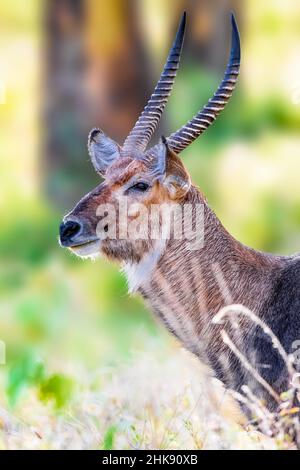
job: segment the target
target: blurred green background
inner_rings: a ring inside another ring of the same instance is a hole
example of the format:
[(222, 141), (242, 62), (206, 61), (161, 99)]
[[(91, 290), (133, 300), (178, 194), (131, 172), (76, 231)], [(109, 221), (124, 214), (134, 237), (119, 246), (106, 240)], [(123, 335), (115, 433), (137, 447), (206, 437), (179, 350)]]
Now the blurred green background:
[[(50, 417), (67, 412), (83, 390), (102, 390), (105, 381), (111, 381), (120, 368), (146, 352), (162, 360), (172, 356), (177, 346), (161, 326), (157, 324), (138, 298), (129, 297), (126, 292), (126, 282), (116, 267), (103, 260), (94, 263), (80, 260), (58, 246), (58, 227), (64, 213), (96, 183), (86, 151), (87, 132), (97, 125), (121, 143), (135, 121), (158, 77), (181, 12), (185, 8), (188, 13), (187, 37), (180, 70), (164, 119), (156, 136), (173, 131), (194, 114), (213, 93), (222, 76), (227, 59), (229, 43), (229, 10), (234, 9), (240, 26), (242, 49), (242, 67), (238, 90), (217, 123), (184, 153), (183, 158), (193, 180), (203, 191), (227, 229), (241, 241), (258, 249), (285, 254), (299, 251), (300, 201), (299, 195), (300, 147), (300, 9), (298, 0), (189, 1), (179, 0), (42, 1), (34, 0), (8, 2), (0, 0), (0, 292), (0, 340), (6, 344), (6, 365), (0, 365), (0, 408), (30, 424), (34, 406), (45, 406)], [(115, 429), (109, 422), (101, 446), (111, 447)]]

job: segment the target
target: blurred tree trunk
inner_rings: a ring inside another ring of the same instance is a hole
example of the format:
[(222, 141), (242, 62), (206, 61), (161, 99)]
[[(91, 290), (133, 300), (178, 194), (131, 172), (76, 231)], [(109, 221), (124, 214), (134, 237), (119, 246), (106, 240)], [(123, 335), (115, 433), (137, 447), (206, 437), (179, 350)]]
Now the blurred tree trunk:
[[(83, 1), (79, 0), (75, 1), (69, 0), (48, 0), (45, 4), (45, 58), (44, 81), (43, 138), (44, 170), (47, 192), (51, 200), (61, 205), (65, 208), (76, 192), (81, 192), (81, 185), (88, 176), (85, 172), (86, 146), (83, 138), (84, 128), (83, 118), (86, 98), (83, 85), (85, 54), (83, 43), (82, 25), (84, 21)], [(81, 172), (82, 178), (78, 177)]]
[(150, 86), (152, 81), (144, 46), (144, 38), (139, 25), (140, 21), (138, 6), (138, 0), (115, 0), (111, 1), (87, 0), (86, 40), (88, 60), (87, 74), (89, 91), (91, 100), (89, 106), (91, 120), (111, 136), (122, 143), (135, 122), (151, 93)]
[(89, 163), (86, 144), (89, 130), (93, 127), (98, 126), (121, 143), (134, 123), (143, 107), (148, 96), (150, 79), (143, 44), (143, 39), (138, 28), (137, 13), (137, 0), (47, 0), (45, 12), (45, 50), (43, 128), (44, 136), (43, 140), (44, 172), (48, 196), (63, 210), (68, 207), (95, 184), (97, 179)]

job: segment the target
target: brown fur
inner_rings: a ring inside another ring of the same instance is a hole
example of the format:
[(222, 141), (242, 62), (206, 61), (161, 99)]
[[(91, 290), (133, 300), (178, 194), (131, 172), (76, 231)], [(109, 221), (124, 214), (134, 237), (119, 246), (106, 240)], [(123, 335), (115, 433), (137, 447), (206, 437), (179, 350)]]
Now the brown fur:
[[(204, 204), (204, 247), (190, 252), (184, 240), (178, 240), (171, 236), (154, 265), (139, 283), (137, 290), (167, 327), (190, 350), (212, 367), (216, 374), (228, 387), (239, 390), (243, 383), (251, 384), (254, 380), (246, 374), (241, 365), (221, 339), (220, 330), (225, 326), (215, 325), (211, 321), (222, 307), (231, 304), (242, 304), (264, 319), (264, 305), (274, 292), (274, 287), (282, 274), (293, 258), (276, 256), (259, 252), (245, 246), (233, 238), (222, 225), (199, 190), (190, 183), (190, 178), (182, 163), (173, 152), (169, 152), (165, 178), (152, 180), (153, 159), (136, 160), (127, 156), (119, 158), (107, 169), (105, 182), (82, 199), (67, 217), (83, 221), (89, 228), (89, 233), (94, 232), (98, 221), (96, 211), (99, 204), (113, 204), (116, 209), (118, 226), (118, 202), (127, 196), (129, 205), (135, 202), (142, 202), (149, 210), (152, 204), (190, 204), (194, 207), (198, 204)], [(139, 265), (155, 248), (155, 240), (123, 240), (117, 239), (105, 239), (101, 241), (100, 251), (108, 258), (131, 268)], [(252, 323), (242, 318), (238, 324), (238, 328), (229, 320), (225, 328), (230, 334), (236, 345), (255, 366), (259, 367), (258, 352), (250, 343), (258, 332)], [(128, 182), (138, 180), (152, 182), (152, 187), (144, 194), (125, 195)], [(167, 184), (167, 176), (175, 177), (175, 183)], [(177, 180), (187, 183), (177, 185)], [(271, 363), (266, 366), (273, 368)]]

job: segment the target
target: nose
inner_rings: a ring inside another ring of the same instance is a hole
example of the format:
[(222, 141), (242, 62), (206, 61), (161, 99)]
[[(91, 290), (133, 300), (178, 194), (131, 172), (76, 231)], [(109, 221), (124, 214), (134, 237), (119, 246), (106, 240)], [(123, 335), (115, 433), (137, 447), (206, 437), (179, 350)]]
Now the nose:
[(60, 241), (62, 245), (66, 247), (71, 246), (74, 244), (74, 237), (80, 233), (82, 229), (82, 225), (76, 221), (70, 220), (66, 221), (68, 222), (62, 222), (60, 226)]

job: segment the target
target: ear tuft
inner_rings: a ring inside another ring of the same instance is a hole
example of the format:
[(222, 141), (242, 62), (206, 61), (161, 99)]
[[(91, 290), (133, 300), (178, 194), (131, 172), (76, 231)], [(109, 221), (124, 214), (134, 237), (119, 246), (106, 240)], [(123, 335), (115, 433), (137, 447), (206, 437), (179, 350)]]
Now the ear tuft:
[(102, 130), (98, 128), (93, 128), (89, 134), (88, 141), (88, 151), (91, 158), (92, 163), (96, 171), (97, 172), (104, 176), (109, 165), (111, 165), (114, 160), (120, 156), (120, 148), (118, 144), (110, 138), (104, 134)]

